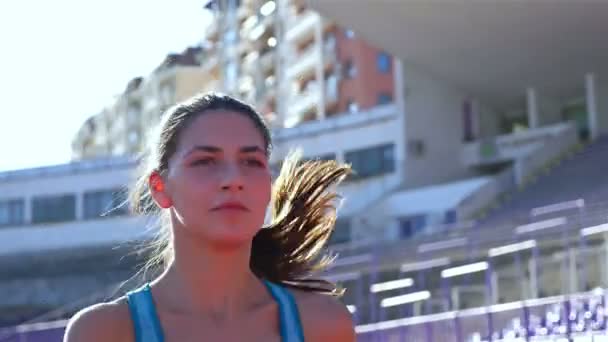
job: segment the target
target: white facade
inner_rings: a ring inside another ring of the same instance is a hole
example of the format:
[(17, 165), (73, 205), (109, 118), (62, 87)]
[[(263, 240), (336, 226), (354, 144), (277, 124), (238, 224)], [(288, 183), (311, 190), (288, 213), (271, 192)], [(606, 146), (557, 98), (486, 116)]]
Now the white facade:
[[(124, 207), (111, 211), (124, 202), (126, 189), (133, 181), (135, 162), (128, 158), (112, 158), (103, 160), (86, 161), (63, 165), (0, 173), (0, 207), (8, 202), (19, 203), (20, 210), (14, 210), (8, 213), (8, 219), (4, 216), (0, 230), (0, 255), (5, 256), (24, 254), (42, 254), (70, 250), (78, 250), (90, 247), (109, 247), (130, 241), (140, 239), (150, 233), (146, 228), (146, 220), (142, 218), (129, 217)], [(113, 198), (121, 200), (113, 202)]]

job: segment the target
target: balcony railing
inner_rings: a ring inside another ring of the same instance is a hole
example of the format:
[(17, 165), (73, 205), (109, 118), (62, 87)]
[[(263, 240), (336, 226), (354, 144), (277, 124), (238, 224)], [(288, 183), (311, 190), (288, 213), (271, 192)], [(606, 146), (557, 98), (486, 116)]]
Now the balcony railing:
[(287, 73), (289, 78), (300, 77), (308, 73), (314, 72), (315, 67), (322, 62), (327, 65), (336, 61), (335, 49), (336, 45), (334, 41), (327, 41), (323, 44), (322, 51), (317, 44), (313, 44), (305, 50), (299, 54), (294, 52), (292, 60), (296, 61), (288, 69)]
[(524, 157), (536, 149), (545, 144), (553, 139), (566, 135), (571, 131), (573, 125), (570, 123), (563, 123), (544, 127), (511, 134), (498, 136), (493, 138), (466, 144), (463, 150), (463, 157), (465, 164), (473, 166), (513, 160)]
[(286, 37), (287, 41), (295, 41), (303, 39), (314, 35), (314, 27), (320, 19), (319, 15), (311, 11), (307, 11), (295, 17), (295, 20), (290, 22), (294, 24), (287, 29)]

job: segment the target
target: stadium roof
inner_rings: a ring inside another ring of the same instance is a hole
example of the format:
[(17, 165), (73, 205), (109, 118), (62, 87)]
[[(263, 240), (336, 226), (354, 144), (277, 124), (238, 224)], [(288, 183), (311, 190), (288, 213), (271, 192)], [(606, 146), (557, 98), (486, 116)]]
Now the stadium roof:
[(414, 66), (440, 79), (448, 82), (491, 104), (499, 106), (510, 106), (521, 103), (525, 95), (525, 87), (538, 87), (539, 93), (558, 97), (582, 95), (585, 73), (594, 72), (599, 80), (608, 80), (608, 46), (605, 42), (608, 35), (608, 1), (474, 1), (458, 0), (448, 1), (426, 0), (390, 1), (348, 0), (308, 0), (309, 4), (321, 14), (337, 21), (341, 26), (350, 28), (373, 44), (402, 59), (407, 65)]

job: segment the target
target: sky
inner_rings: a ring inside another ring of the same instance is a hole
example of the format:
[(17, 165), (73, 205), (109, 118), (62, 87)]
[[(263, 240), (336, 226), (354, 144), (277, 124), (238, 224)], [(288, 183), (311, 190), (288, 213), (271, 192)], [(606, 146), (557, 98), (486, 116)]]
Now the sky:
[(137, 76), (147, 76), (170, 52), (178, 52), (201, 41), (211, 14), (204, 10), (202, 0), (157, 1), (123, 0), (84, 1), (80, 0), (18, 0), (20, 1), (0, 1), (0, 171), (19, 169), (65, 163), (70, 160), (72, 139), (82, 123), (112, 101), (113, 97), (123, 91), (130, 79)]

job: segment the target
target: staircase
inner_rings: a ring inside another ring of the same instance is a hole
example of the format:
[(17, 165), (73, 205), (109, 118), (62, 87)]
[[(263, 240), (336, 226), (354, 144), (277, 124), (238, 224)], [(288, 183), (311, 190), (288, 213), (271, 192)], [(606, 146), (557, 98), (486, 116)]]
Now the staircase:
[(486, 217), (480, 220), (481, 225), (501, 225), (511, 222), (516, 223), (527, 222), (530, 212), (533, 208), (582, 198), (588, 207), (598, 203), (608, 201), (608, 136), (603, 136), (586, 146), (580, 151), (564, 159), (556, 166), (544, 172), (522, 189), (510, 194), (503, 204), (488, 213)]

